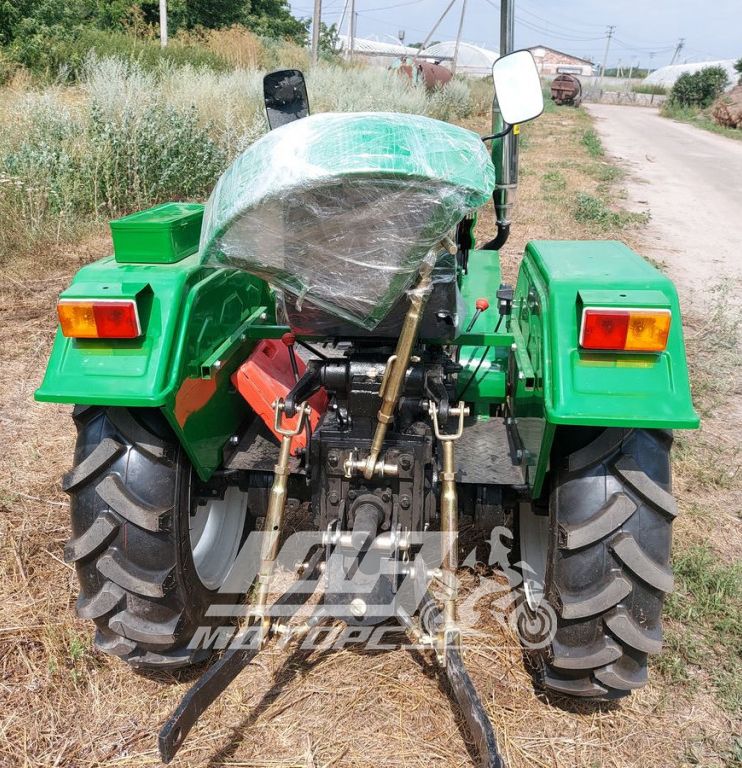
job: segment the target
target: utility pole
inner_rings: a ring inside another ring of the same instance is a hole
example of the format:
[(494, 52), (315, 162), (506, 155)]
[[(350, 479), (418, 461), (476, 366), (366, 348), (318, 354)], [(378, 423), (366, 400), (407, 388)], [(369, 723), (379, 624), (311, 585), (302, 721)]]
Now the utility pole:
[(461, 14), (457, 34), (451, 67), (451, 71), (452, 75), (456, 75), (457, 61), (459, 49), (466, 9), (467, 0), (463, 0)]
[(350, 15), (349, 19), (350, 29), (349, 58), (349, 60), (353, 60), (355, 41), (356, 29), (357, 15), (355, 9), (355, 0), (350, 0)]
[(160, 34), (160, 41), (161, 47), (166, 48), (168, 41), (167, 14), (167, 0), (160, 0), (159, 4)]
[(673, 65), (678, 57), (683, 48), (685, 44), (685, 38), (681, 38), (678, 43), (676, 47), (669, 65)]
[(599, 86), (602, 86), (602, 83), (605, 72), (609, 50), (612, 37), (615, 30), (615, 25), (609, 25), (607, 29), (607, 36), (606, 45), (603, 62), (600, 75)]
[(314, 0), (314, 5), (312, 23), (311, 50), (311, 59), (313, 64), (317, 64), (319, 56), (319, 42), (320, 34), (321, 12), (321, 0)]
[(450, 10), (456, 1), (457, 0), (451, 0), (447, 6), (430, 31), (422, 44), (421, 51), (426, 48), (433, 35), (438, 27)]

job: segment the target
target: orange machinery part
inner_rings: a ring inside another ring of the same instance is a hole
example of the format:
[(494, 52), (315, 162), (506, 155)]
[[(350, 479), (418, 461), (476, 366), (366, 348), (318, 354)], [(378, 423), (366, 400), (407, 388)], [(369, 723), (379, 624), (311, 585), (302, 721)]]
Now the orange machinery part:
[[(295, 383), (288, 346), (280, 340), (265, 339), (260, 341), (248, 358), (232, 376), (232, 382), (243, 397), (280, 441), (281, 436), (275, 432), (273, 404), (277, 398), (285, 398)], [(328, 399), (325, 390), (321, 389), (307, 401), (311, 408), (309, 419), (312, 431), (316, 428), (320, 418), (327, 409)], [(306, 447), (306, 431), (302, 432), (292, 439), (294, 452)], [(296, 359), (299, 375), (303, 375), (307, 365), (297, 355)], [(295, 425), (298, 416), (291, 419), (284, 419), (284, 426), (288, 428)]]

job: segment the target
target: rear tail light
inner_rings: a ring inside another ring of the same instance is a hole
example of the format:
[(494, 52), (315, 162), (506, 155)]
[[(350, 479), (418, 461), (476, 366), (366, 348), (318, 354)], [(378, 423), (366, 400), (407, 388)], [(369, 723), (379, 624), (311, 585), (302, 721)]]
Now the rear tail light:
[(59, 321), (63, 335), (67, 337), (93, 339), (97, 338), (128, 339), (137, 338), (142, 334), (135, 300), (79, 300), (61, 299), (57, 306)]
[(583, 309), (579, 343), (583, 349), (613, 351), (661, 352), (666, 348), (671, 319), (670, 309), (623, 309), (587, 307)]

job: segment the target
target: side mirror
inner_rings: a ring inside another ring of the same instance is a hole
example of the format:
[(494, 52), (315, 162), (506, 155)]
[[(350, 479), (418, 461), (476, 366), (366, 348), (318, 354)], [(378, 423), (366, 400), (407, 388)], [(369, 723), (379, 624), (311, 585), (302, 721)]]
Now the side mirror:
[(276, 71), (266, 74), (263, 80), (263, 92), (268, 122), (271, 130), (287, 123), (300, 119), (309, 115), (309, 105), (305, 81), (303, 74), (300, 70), (290, 69)]
[(532, 120), (540, 115), (544, 110), (543, 94), (536, 63), (530, 51), (521, 50), (506, 55), (496, 60), (493, 66), (493, 77), (499, 109), (504, 122), (511, 126)]

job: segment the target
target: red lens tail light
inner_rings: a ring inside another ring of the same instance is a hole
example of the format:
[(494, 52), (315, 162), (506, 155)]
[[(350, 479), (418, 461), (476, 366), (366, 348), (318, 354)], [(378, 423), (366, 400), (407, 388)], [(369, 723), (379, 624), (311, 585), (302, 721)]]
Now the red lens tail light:
[(666, 348), (671, 318), (670, 309), (627, 309), (592, 307), (583, 308), (579, 344), (583, 349), (613, 351), (659, 352)]

